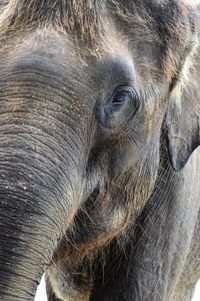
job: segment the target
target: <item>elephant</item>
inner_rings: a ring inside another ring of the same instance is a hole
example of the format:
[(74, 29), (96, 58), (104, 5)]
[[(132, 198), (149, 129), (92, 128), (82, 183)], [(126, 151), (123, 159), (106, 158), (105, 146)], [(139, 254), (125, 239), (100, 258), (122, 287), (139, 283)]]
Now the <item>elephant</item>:
[(45, 271), (48, 301), (191, 301), (196, 282), (200, 277), (200, 204), (199, 200), (200, 190), (200, 73), (200, 6), (181, 0), (3, 0), (0, 4), (0, 301), (33, 301), (38, 283)]

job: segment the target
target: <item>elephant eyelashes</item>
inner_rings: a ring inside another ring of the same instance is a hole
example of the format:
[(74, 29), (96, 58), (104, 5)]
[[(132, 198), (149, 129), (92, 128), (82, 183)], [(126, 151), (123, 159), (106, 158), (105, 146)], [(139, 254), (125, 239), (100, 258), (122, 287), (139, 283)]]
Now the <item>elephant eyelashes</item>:
[(119, 105), (126, 103), (128, 100), (129, 102), (132, 97), (132, 93), (129, 91), (120, 91), (118, 92), (114, 95), (114, 96), (112, 100), (112, 104), (118, 104), (116, 105), (121, 104)]
[(138, 94), (137, 93), (132, 87), (122, 86), (121, 86), (116, 89), (115, 89), (113, 93), (106, 97), (106, 101), (102, 111), (101, 114), (101, 122), (105, 127), (110, 128), (114, 127), (114, 128), (122, 126), (130, 120), (136, 112), (139, 106)]

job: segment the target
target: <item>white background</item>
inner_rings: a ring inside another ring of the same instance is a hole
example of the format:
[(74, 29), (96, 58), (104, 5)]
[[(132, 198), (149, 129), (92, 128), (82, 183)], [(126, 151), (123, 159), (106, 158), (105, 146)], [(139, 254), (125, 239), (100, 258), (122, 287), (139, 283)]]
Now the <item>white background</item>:
[[(45, 284), (44, 277), (43, 277), (39, 286), (38, 287), (37, 293), (35, 299), (35, 301), (47, 301), (46, 295)], [(196, 286), (195, 294), (192, 300), (193, 301), (200, 301), (200, 281), (199, 281)], [(188, 0), (188, 2), (197, 2), (195, 3), (199, 2), (200, 4), (200, 0)]]

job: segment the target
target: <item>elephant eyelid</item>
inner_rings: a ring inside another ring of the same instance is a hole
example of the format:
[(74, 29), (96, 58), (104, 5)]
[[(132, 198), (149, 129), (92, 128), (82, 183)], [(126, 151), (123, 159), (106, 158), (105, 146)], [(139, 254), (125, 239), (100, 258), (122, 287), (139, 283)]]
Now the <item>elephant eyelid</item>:
[[(130, 86), (121, 85), (121, 86), (116, 87), (113, 92), (110, 96), (108, 101), (107, 104), (108, 106), (108, 103), (114, 103), (114, 101), (115, 99), (117, 103), (117, 98), (119, 99), (121, 95), (121, 97), (125, 96), (129, 96), (132, 99), (138, 102), (139, 105), (139, 95), (136, 89)], [(119, 102), (118, 100), (119, 104), (120, 102), (120, 100)], [(122, 103), (122, 98), (121, 101)]]

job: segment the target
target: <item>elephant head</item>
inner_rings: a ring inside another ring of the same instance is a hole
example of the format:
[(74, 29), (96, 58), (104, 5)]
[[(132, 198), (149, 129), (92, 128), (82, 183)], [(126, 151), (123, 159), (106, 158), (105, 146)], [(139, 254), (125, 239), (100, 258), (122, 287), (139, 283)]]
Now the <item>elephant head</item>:
[(182, 168), (192, 152), (199, 144), (199, 101), (198, 80), (199, 33), (198, 24), (199, 11), (179, 1), (101, 1), (96, 0), (90, 1), (11, 0), (2, 2), (2, 10), (0, 18), (0, 133), (0, 298), (6, 301), (33, 300), (37, 284), (44, 270), (50, 265), (51, 277), (60, 298), (64, 298), (66, 291), (57, 267), (62, 265), (72, 270), (85, 260), (92, 260), (114, 238), (124, 239), (129, 224), (134, 222), (148, 201), (156, 182), (162, 148), (168, 147), (172, 165), (177, 170)]

